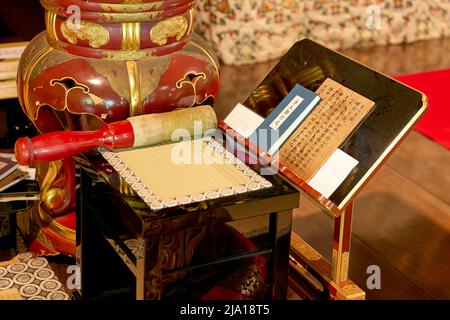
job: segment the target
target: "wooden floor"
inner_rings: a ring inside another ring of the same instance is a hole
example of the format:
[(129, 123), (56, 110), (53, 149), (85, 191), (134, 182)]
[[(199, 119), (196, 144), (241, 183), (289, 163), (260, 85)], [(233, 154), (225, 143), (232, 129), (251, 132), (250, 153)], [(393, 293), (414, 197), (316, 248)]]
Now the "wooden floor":
[[(435, 143), (418, 133), (412, 132), (399, 148), (369, 183), (356, 200), (350, 260), (350, 278), (366, 291), (368, 299), (450, 299), (450, 151)], [(417, 42), (417, 44), (348, 50), (342, 52), (348, 56), (390, 76), (429, 70), (450, 68), (450, 39)], [(275, 62), (237, 68), (222, 66), (222, 88), (217, 106), (219, 117), (225, 117), (236, 103), (242, 102), (272, 68)], [(326, 257), (331, 260), (331, 248), (333, 221), (317, 207), (302, 196), (299, 209), (295, 210), (293, 222), (295, 231)], [(366, 272), (369, 265), (378, 265), (381, 269), (381, 290), (368, 290), (366, 284), (368, 275)]]

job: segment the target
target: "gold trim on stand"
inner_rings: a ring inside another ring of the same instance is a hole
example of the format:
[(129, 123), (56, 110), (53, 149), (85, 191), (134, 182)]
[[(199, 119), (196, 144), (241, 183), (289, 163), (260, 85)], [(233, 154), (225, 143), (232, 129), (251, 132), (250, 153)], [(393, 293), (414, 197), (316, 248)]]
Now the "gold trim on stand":
[(292, 236), (291, 238), (292, 250), (294, 250), (299, 254), (300, 254), (306, 258), (311, 261), (317, 261), (321, 259), (321, 255), (308, 244), (300, 239), (300, 238), (296, 236)]
[(345, 214), (344, 213), (339, 217), (334, 220), (340, 219), (339, 220), (339, 235), (338, 244), (337, 242), (338, 247), (336, 250), (334, 247), (332, 254), (332, 276), (333, 280), (339, 283), (343, 275), (342, 274), (342, 267), (342, 247), (344, 227)]
[(129, 81), (130, 93), (130, 100), (129, 104), (130, 113), (130, 117), (135, 116), (140, 114), (141, 97), (140, 94), (140, 82), (138, 68), (136, 61), (127, 61), (127, 68)]
[(141, 36), (141, 26), (139, 22), (133, 22), (129, 23), (123, 23), (122, 26), (122, 50), (129, 51), (136, 51), (140, 50)]
[[(329, 290), (329, 299), (340, 300), (365, 300), (365, 292), (350, 280), (346, 280), (340, 283), (338, 283), (331, 278), (331, 271), (332, 267), (329, 261), (322, 256), (305, 242), (302, 238), (295, 233), (291, 233), (291, 262), (294, 261), (302, 267), (296, 266), (295, 268), (291, 268), (290, 272), (294, 272), (303, 279), (311, 283), (311, 279), (313, 279), (315, 290), (320, 291), (319, 294), (323, 293), (320, 287), (314, 282), (318, 281)], [(313, 260), (303, 254), (302, 247), (310, 247), (310, 251), (315, 253), (313, 255), (321, 258)]]
[(340, 283), (344, 282), (348, 280), (348, 276), (349, 264), (350, 255), (349, 251), (346, 251), (342, 253), (341, 260), (341, 272), (338, 283), (339, 282)]
[(365, 292), (350, 280), (347, 280), (347, 281), (339, 285), (338, 286), (336, 291), (335, 300), (365, 300), (366, 296)]
[(342, 212), (339, 217), (334, 218), (335, 228), (333, 239), (334, 245), (337, 243), (337, 248), (333, 245), (332, 264), (332, 279), (337, 283), (344, 282), (348, 280), (349, 253), (350, 249), (351, 235), (351, 229), (353, 214), (353, 206), (354, 204), (352, 200)]
[(46, 10), (45, 15), (47, 33), (51, 39), (59, 40), (58, 37), (56, 30), (56, 19), (57, 15), (54, 13)]
[(332, 276), (333, 280), (337, 283), (340, 283), (348, 280), (348, 275), (349, 257), (349, 253), (348, 251), (342, 252), (340, 255), (338, 251), (339, 250), (333, 249), (332, 260)]

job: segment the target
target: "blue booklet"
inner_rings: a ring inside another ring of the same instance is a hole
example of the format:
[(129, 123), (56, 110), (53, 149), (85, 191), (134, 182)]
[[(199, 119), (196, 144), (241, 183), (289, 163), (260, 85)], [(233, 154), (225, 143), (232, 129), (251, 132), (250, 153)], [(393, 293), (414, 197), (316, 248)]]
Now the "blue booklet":
[(249, 137), (250, 141), (258, 145), (259, 149), (272, 156), (276, 154), (281, 146), (294, 132), (307, 117), (311, 112), (317, 106), (321, 99), (315, 92), (311, 91), (300, 85), (296, 84), (286, 97), (285, 97), (273, 111), (259, 126)]

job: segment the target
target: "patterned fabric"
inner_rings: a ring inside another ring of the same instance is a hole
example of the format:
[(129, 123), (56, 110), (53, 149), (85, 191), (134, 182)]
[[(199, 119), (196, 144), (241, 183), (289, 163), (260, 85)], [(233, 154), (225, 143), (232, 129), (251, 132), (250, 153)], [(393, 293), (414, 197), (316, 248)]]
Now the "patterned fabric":
[(7, 265), (0, 266), (0, 291), (16, 288), (24, 300), (69, 300), (69, 295), (65, 292), (61, 282), (57, 278), (54, 271), (50, 269), (49, 264), (46, 258), (33, 258), (31, 253), (23, 253), (18, 255), (19, 262), (14, 262)]
[(450, 36), (450, 0), (280, 0), (200, 0), (197, 8), (198, 30), (205, 38), (215, 45), (219, 55), (224, 63), (237, 65), (265, 61), (279, 57), (297, 40), (303, 37), (308, 37), (333, 49), (342, 49), (357, 46), (397, 44)]
[(305, 11), (307, 22), (307, 27), (304, 31), (305, 35), (332, 48), (337, 49), (347, 48), (359, 45), (380, 45), (406, 43), (423, 40), (450, 36), (450, 0), (388, 0), (330, 1), (310, 0), (305, 2)]
[(281, 56), (297, 39), (303, 27), (304, 19), (302, 20), (303, 2), (295, 0), (200, 0), (197, 6), (197, 24), (199, 33), (206, 39), (213, 44), (223, 62), (230, 64), (241, 64), (266, 61)]

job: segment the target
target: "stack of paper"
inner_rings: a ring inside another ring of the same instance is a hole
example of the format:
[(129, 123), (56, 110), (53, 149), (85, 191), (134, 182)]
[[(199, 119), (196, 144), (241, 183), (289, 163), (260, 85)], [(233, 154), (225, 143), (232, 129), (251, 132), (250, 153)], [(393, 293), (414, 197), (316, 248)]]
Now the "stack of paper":
[(16, 84), (17, 70), (20, 57), (28, 42), (22, 42), (20, 43), (8, 43), (0, 45), (0, 99), (8, 99), (17, 97), (17, 91)]
[[(35, 177), (36, 169), (25, 166), (19, 165), (12, 154), (0, 154), (0, 202), (8, 200), (8, 201), (17, 200), (22, 200), (22, 196), (26, 196), (26, 200), (34, 200), (28, 197), (31, 195), (26, 192), (22, 192), (21, 188), (18, 189), (14, 187), (20, 182), (24, 180), (32, 180), (34, 183)], [(20, 192), (20, 199), (16, 198)], [(35, 197), (37, 192), (32, 192)], [(27, 186), (25, 191), (31, 188)], [(15, 192), (10, 192), (13, 188)], [(34, 187), (30, 189), (38, 189)]]

